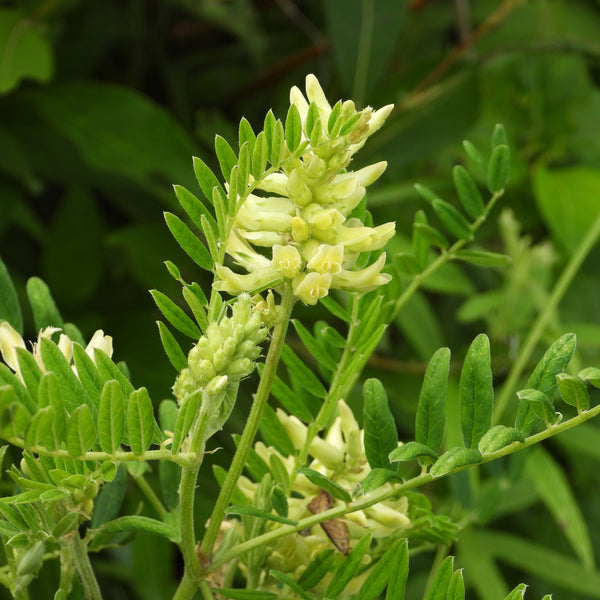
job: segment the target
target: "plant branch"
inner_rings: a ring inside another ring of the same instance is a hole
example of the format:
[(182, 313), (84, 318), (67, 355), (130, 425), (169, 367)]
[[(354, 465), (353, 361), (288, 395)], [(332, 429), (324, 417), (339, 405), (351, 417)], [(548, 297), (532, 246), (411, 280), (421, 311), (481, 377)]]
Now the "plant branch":
[(547, 326), (550, 319), (589, 253), (596, 244), (600, 238), (600, 214), (590, 227), (556, 282), (551, 294), (542, 312), (540, 313), (510, 371), (498, 397), (494, 411), (493, 424), (498, 423), (504, 412), (518, 383), (520, 377)]
[(76, 532), (68, 547), (70, 552), (75, 570), (81, 581), (84, 591), (85, 596), (87, 600), (102, 600), (102, 597), (99, 586), (90, 562), (86, 545)]
[[(239, 544), (215, 560), (210, 567), (211, 571), (241, 555), (257, 547), (271, 543), (275, 540), (292, 533), (298, 532), (334, 518), (341, 518), (348, 514), (364, 509), (391, 498), (396, 497), (410, 490), (421, 487), (428, 483), (470, 468), (476, 465), (471, 464), (456, 468), (440, 477), (436, 478), (429, 472), (425, 472), (411, 479), (381, 491), (375, 491), (349, 504), (343, 504), (323, 512), (302, 519), (295, 525), (283, 525), (246, 542)], [(600, 404), (593, 408), (557, 425), (552, 426), (527, 438), (522, 442), (514, 442), (494, 452), (486, 454), (478, 465), (489, 462), (514, 453), (581, 424), (600, 414)]]
[(168, 512), (154, 490), (143, 475), (133, 477), (142, 492), (146, 497), (155, 510), (160, 519), (163, 520)]
[(283, 347), (295, 298), (288, 283), (283, 291), (281, 305), (283, 309), (283, 319), (274, 329), (262, 376), (253, 401), (252, 407), (234, 457), (212, 512), (207, 530), (201, 544), (200, 553), (204, 560), (208, 560), (211, 554), (219, 532), (221, 524), (225, 516), (225, 512), (243, 469), (258, 429), (264, 408), (268, 400)]

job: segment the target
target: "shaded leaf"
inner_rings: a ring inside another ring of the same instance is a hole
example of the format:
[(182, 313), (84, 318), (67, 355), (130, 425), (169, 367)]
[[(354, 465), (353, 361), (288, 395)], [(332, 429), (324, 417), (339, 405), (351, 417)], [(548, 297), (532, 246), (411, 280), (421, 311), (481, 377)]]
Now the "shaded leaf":
[(390, 460), (393, 462), (399, 462), (411, 460), (415, 458), (429, 458), (433, 460), (437, 459), (438, 455), (436, 451), (424, 444), (417, 442), (407, 442), (394, 450), (389, 455)]
[(326, 476), (308, 467), (302, 467), (297, 470), (297, 472), (303, 475), (315, 485), (327, 491), (334, 497), (346, 503), (350, 503), (352, 499), (349, 493), (341, 486), (336, 482), (330, 479)]
[(36, 331), (49, 326), (58, 327), (63, 327), (63, 320), (47, 285), (39, 277), (32, 277), (27, 281), (26, 288), (28, 299), (32, 309)]
[(333, 575), (333, 577), (325, 592), (325, 597), (334, 598), (340, 594), (352, 579), (361, 563), (363, 557), (369, 548), (371, 541), (371, 534), (368, 533), (361, 537), (361, 538)]
[(485, 206), (480, 192), (473, 178), (467, 170), (462, 165), (456, 165), (453, 170), (453, 180), (460, 200), (466, 212), (474, 219), (476, 219), (485, 213)]
[(488, 166), (487, 181), (489, 190), (493, 193), (499, 192), (505, 188), (509, 178), (510, 170), (510, 148), (506, 145), (502, 144), (493, 148)]
[(0, 322), (7, 321), (18, 333), (22, 334), (23, 330), (23, 324), (22, 315), (17, 295), (11, 278), (3, 261), (0, 258)]
[(81, 405), (72, 412), (67, 428), (67, 449), (70, 455), (77, 457), (85, 455), (91, 448), (96, 439), (96, 431), (93, 419), (89, 409), (87, 405)]
[(430, 472), (432, 476), (437, 478), (445, 475), (458, 468), (481, 462), (483, 458), (480, 452), (474, 448), (454, 447), (443, 454), (431, 468)]
[(186, 368), (188, 364), (187, 358), (181, 347), (166, 325), (160, 321), (157, 321), (162, 345), (169, 360), (175, 369), (179, 372)]
[(564, 401), (568, 404), (577, 408), (577, 411), (580, 412), (588, 410), (590, 406), (590, 397), (585, 385), (579, 377), (574, 377), (564, 373), (559, 373), (557, 376), (557, 380), (560, 393)]
[(98, 419), (98, 430), (101, 449), (108, 454), (114, 454), (122, 443), (125, 427), (124, 402), (123, 394), (119, 383), (115, 380), (107, 381), (101, 392)]
[(478, 444), (479, 451), (483, 454), (492, 453), (516, 441), (520, 442), (524, 442), (524, 437), (518, 429), (511, 427), (507, 427), (503, 425), (498, 425), (493, 427), (483, 435)]
[(235, 506), (231, 506), (226, 509), (226, 514), (231, 515), (248, 515), (265, 519), (279, 523), (291, 525), (297, 525), (298, 521), (286, 518), (279, 515), (270, 513), (254, 507), (246, 505), (239, 505)]
[(213, 262), (211, 257), (206, 248), (202, 243), (183, 222), (176, 215), (166, 212), (165, 217), (167, 225), (173, 236), (189, 257), (201, 267), (206, 270), (211, 271), (213, 267)]
[(371, 469), (386, 467), (390, 464), (389, 454), (398, 447), (398, 435), (394, 419), (389, 407), (386, 392), (381, 382), (376, 379), (369, 379), (364, 383), (363, 390), (364, 407), (363, 411), (364, 419), (364, 436), (365, 454)]
[(95, 532), (105, 534), (123, 532), (140, 532), (163, 537), (177, 542), (179, 535), (178, 529), (168, 524), (158, 520), (142, 516), (124, 516), (102, 524)]
[(146, 388), (142, 387), (131, 394), (128, 401), (127, 410), (127, 427), (129, 439), (129, 444), (134, 454), (140, 457), (151, 446), (156, 424), (154, 417), (152, 404)]
[(283, 347), (281, 358), (287, 368), (297, 376), (298, 380), (302, 387), (314, 395), (320, 398), (324, 398), (327, 393), (326, 389), (318, 378), (292, 350), (287, 345)]
[(449, 348), (441, 348), (434, 353), (429, 362), (424, 378), (418, 402), (415, 426), (415, 440), (437, 453), (441, 447), (444, 435), (445, 419), (445, 411), (450, 359), (451, 354)]
[(489, 339), (485, 334), (479, 334), (472, 343), (467, 353), (460, 378), (460, 410), (461, 428), (465, 445), (470, 448), (476, 448), (480, 440), (489, 429), (491, 425), (494, 392), (492, 378)]

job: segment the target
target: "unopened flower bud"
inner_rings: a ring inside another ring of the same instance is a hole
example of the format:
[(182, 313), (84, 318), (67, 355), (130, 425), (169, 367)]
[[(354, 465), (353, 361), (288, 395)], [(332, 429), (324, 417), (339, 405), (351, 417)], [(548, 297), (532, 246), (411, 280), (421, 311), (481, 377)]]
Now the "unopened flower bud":
[(206, 386), (206, 391), (208, 394), (215, 395), (219, 393), (225, 389), (228, 385), (229, 379), (227, 375), (220, 375), (212, 378)]
[(295, 242), (300, 243), (304, 242), (309, 238), (310, 234), (310, 228), (308, 224), (304, 219), (298, 216), (294, 216), (291, 221), (291, 232), (292, 238)]
[(24, 340), (14, 328), (6, 321), (0, 323), (0, 349), (4, 362), (14, 371), (19, 373), (19, 368), (17, 358), (16, 348), (26, 348)]
[(311, 203), (312, 199), (312, 193), (310, 189), (303, 179), (300, 168), (295, 168), (289, 176), (287, 184), (287, 192), (291, 200), (298, 206), (302, 207)]

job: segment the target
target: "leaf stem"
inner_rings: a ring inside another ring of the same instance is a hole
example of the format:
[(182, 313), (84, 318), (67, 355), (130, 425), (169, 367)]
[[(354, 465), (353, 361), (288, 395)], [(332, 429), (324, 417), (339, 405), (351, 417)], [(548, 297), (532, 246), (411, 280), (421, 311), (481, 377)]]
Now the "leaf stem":
[(282, 293), (281, 305), (283, 309), (283, 319), (274, 329), (264, 368), (245, 427), (232, 462), (211, 515), (208, 527), (200, 547), (200, 554), (205, 560), (210, 557), (220, 529), (221, 524), (225, 516), (225, 512), (243, 469), (261, 420), (263, 410), (268, 400), (279, 362), (287, 331), (291, 314), (295, 299), (290, 285), (287, 283)]
[(589, 253), (600, 238), (600, 214), (590, 227), (556, 282), (553, 290), (544, 309), (539, 315), (509, 372), (506, 380), (501, 390), (494, 409), (493, 424), (498, 423), (502, 416), (515, 390), (521, 375), (546, 328), (549, 321)]
[(143, 475), (133, 477), (142, 492), (146, 497), (155, 510), (160, 519), (163, 520), (167, 513), (168, 512), (154, 490)]
[(75, 570), (81, 581), (83, 587), (86, 600), (102, 600), (102, 597), (99, 586), (90, 562), (86, 545), (78, 534), (76, 533), (68, 546), (72, 559)]
[[(326, 511), (302, 519), (295, 525), (283, 525), (257, 537), (237, 545), (214, 561), (210, 567), (211, 571), (241, 555), (259, 546), (269, 544), (283, 536), (310, 528), (325, 521), (335, 518), (342, 518), (347, 514), (364, 509), (391, 498), (396, 497), (408, 491), (422, 486), (433, 481), (473, 467), (473, 464), (458, 467), (438, 478), (433, 477), (430, 472), (426, 472), (385, 490), (372, 492), (349, 504), (342, 504)], [(531, 446), (591, 419), (600, 414), (600, 404), (593, 408), (557, 425), (548, 428), (527, 438), (522, 442), (514, 442), (496, 451), (484, 455), (483, 460), (477, 465), (489, 462)]]

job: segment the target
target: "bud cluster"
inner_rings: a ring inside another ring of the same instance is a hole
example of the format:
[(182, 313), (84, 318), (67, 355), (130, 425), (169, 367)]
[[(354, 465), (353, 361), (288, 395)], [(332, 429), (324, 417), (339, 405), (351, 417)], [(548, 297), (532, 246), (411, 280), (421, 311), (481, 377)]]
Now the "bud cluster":
[[(216, 265), (216, 271), (220, 280), (215, 283), (215, 288), (235, 294), (245, 291), (260, 291), (290, 280), (295, 295), (306, 304), (314, 305), (332, 289), (365, 292), (389, 282), (390, 276), (380, 272), (385, 263), (385, 252), (371, 265), (363, 269), (353, 270), (360, 253), (380, 250), (395, 233), (395, 224), (391, 222), (375, 227), (366, 227), (361, 220), (349, 216), (364, 197), (367, 186), (374, 182), (385, 170), (387, 162), (380, 162), (356, 171), (344, 172), (354, 155), (364, 144), (369, 136), (381, 127), (394, 106), (388, 105), (376, 111), (369, 107), (357, 112), (353, 101), (339, 102), (331, 108), (316, 77), (310, 74), (306, 80), (307, 99), (297, 87), (291, 89), (290, 99), (300, 115), (303, 139), (310, 141), (307, 151), (298, 158), (285, 160), (279, 172), (271, 173), (254, 185), (263, 195), (249, 194), (236, 215), (226, 249), (236, 264), (246, 270), (248, 274), (239, 274), (224, 265)], [(256, 247), (270, 249), (261, 253)]]
[(191, 394), (199, 390), (204, 390), (211, 394), (215, 394), (223, 390), (231, 383), (235, 383), (251, 374), (255, 366), (255, 360), (260, 356), (261, 350), (259, 346), (267, 337), (267, 329), (263, 327), (260, 315), (252, 309), (252, 302), (248, 294), (241, 294), (233, 305), (230, 317), (223, 317), (218, 323), (214, 322), (209, 325), (205, 333), (188, 354), (188, 367), (182, 370), (174, 385), (174, 392), (180, 403)]
[[(0, 323), (0, 352), (4, 361), (16, 374), (22, 380), (17, 354), (17, 348), (26, 349), (26, 344), (21, 336), (7, 321)], [(99, 349), (111, 357), (113, 352), (112, 337), (106, 336), (102, 330), (97, 330), (92, 337), (85, 350), (91, 360), (95, 362), (94, 350)], [(47, 327), (39, 331), (37, 341), (32, 344), (32, 354), (41, 371), (44, 373), (48, 370), (44, 364), (40, 349), (40, 343), (43, 338), (50, 339), (53, 334), (60, 332), (61, 328)], [(57, 346), (69, 364), (72, 360), (73, 352), (73, 341), (65, 334), (61, 332)], [(77, 373), (74, 365), (72, 369)]]
[[(378, 544), (385, 545), (412, 525), (407, 515), (408, 501), (405, 496), (398, 499), (389, 499), (366, 509), (347, 514), (343, 519), (334, 519), (321, 526), (315, 526), (308, 532), (283, 537), (276, 540), (267, 560), (262, 589), (271, 591), (266, 574), (271, 569), (287, 572), (297, 578), (308, 564), (323, 550), (334, 547), (344, 553), (369, 530)], [(349, 491), (359, 491), (362, 482), (370, 471), (364, 448), (364, 431), (360, 429), (351, 409), (341, 399), (338, 403), (338, 416), (332, 424), (324, 438), (315, 437), (309, 445), (309, 454), (312, 458), (310, 468), (325, 475)], [(293, 485), (287, 491), (288, 518), (299, 520), (341, 503), (322, 490), (303, 475), (296, 473), (297, 464), (294, 456), (283, 457), (276, 449), (257, 441), (255, 450), (268, 466), (278, 462), (283, 465)], [(307, 427), (295, 417), (278, 410), (277, 416), (295, 447), (299, 451), (303, 448), (307, 438)], [(260, 485), (243, 476), (238, 481), (238, 487), (250, 503), (254, 502)], [(241, 527), (239, 523), (229, 522), (226, 528)], [(359, 587), (364, 577), (352, 582), (354, 586)], [(327, 586), (327, 576), (320, 585)]]

